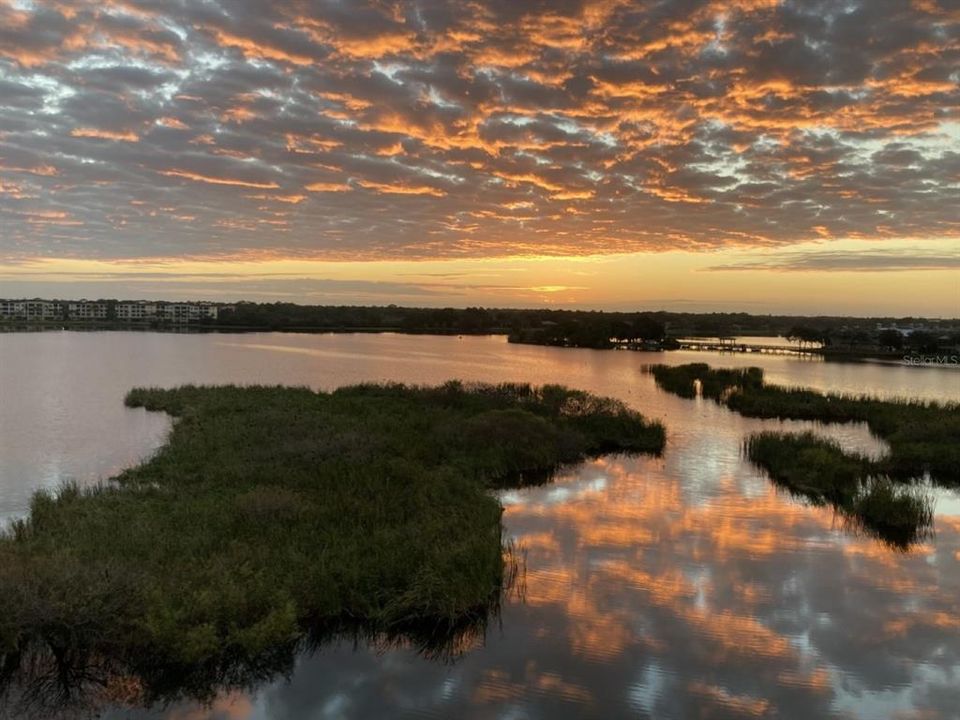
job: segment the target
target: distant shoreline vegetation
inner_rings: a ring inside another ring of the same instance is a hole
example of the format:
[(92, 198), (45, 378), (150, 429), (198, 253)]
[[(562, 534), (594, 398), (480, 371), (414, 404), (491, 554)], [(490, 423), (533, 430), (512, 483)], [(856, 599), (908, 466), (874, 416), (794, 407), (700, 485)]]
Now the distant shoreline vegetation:
[(617, 401), (558, 386), (450, 384), (440, 386), (360, 385), (325, 393), (303, 388), (223, 386), (131, 390), (125, 404), (177, 417), (167, 444), (150, 460), (93, 489), (66, 486), (58, 494), (37, 493), (28, 516), (0, 537), (0, 688), (10, 702), (68, 701), (92, 693), (105, 701), (117, 687), (135, 688), (147, 704), (185, 694), (202, 699), (221, 686), (241, 686), (291, 666), (296, 652), (332, 636), (349, 635), (414, 645), (429, 654), (457, 653), (481, 635), (517, 568), (502, 535), (501, 505), (490, 489), (546, 481), (560, 465), (611, 452), (661, 453), (665, 429)]
[(924, 536), (933, 522), (931, 501), (914, 485), (925, 478), (947, 487), (960, 487), (960, 405), (855, 397), (765, 384), (761, 368), (715, 369), (703, 363), (675, 366), (655, 365), (648, 368), (660, 388), (686, 398), (705, 397), (747, 417), (821, 421), (830, 423), (865, 422), (873, 434), (889, 443), (890, 455), (874, 461), (844, 450), (839, 444), (810, 433), (763, 432), (750, 436), (745, 443), (746, 456), (768, 472), (774, 481), (818, 504), (830, 503), (858, 525), (893, 544), (906, 547)]
[[(77, 302), (38, 300), (0, 300), (0, 330), (39, 329), (135, 329), (173, 331), (249, 332), (270, 331), (313, 333), (373, 333), (386, 332), (449, 335), (506, 335), (511, 343), (594, 349), (668, 350), (680, 348), (679, 338), (715, 338), (717, 346), (732, 351), (746, 350), (751, 336), (785, 337), (799, 351), (819, 354), (829, 359), (883, 358), (913, 365), (958, 364), (949, 360), (960, 358), (960, 320), (934, 320), (918, 318), (860, 318), (832, 316), (754, 315), (743, 313), (687, 313), (660, 311), (626, 312), (539, 309), (453, 308), (422, 308), (393, 306), (313, 306), (290, 303), (184, 303), (106, 300)], [(919, 361), (915, 358), (947, 358), (948, 362)]]

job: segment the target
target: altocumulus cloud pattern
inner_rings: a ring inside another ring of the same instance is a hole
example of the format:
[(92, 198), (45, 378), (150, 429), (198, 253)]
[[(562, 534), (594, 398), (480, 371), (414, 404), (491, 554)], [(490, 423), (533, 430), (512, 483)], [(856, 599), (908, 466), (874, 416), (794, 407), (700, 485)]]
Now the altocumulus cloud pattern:
[(312, 257), (333, 259), (482, 257), (521, 254), (566, 255), (722, 246), (775, 247), (817, 238), (958, 237), (960, 9), (953, 0), (687, 0), (652, 2), (545, 0), (254, 2), (247, 0), (0, 0), (0, 258)]

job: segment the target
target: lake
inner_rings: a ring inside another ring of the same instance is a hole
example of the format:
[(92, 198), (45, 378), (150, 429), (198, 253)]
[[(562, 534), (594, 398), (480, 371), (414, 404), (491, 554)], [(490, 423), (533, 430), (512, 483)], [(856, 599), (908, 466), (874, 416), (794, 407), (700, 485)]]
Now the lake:
[(667, 447), (661, 458), (606, 457), (567, 470), (546, 486), (502, 493), (505, 529), (523, 553), (525, 573), (485, 638), (453, 663), (426, 660), (411, 649), (334, 644), (300, 658), (290, 678), (273, 678), (245, 692), (226, 691), (207, 707), (188, 702), (168, 708), (106, 710), (104, 718), (277, 720), (299, 718), (451, 718), (710, 717), (848, 718), (957, 717), (960, 706), (960, 497), (938, 489), (934, 537), (905, 553), (849, 531), (831, 509), (811, 507), (778, 490), (740, 455), (743, 437), (760, 428), (812, 429), (839, 439), (846, 447), (877, 455), (885, 449), (862, 425), (837, 426), (745, 419), (707, 400), (685, 400), (659, 391), (642, 367), (649, 363), (707, 362), (719, 366), (760, 365), (771, 383), (891, 397), (960, 400), (960, 373), (951, 368), (919, 368), (888, 364), (834, 364), (816, 358), (695, 352), (645, 353), (564, 349), (507, 344), (503, 337), (446, 337), (401, 335), (191, 334), (104, 332), (0, 333), (0, 515), (6, 522), (27, 512), (31, 492), (71, 479), (91, 484), (147, 457), (165, 440), (169, 417), (123, 407), (123, 396), (132, 386), (239, 383), (308, 385), (322, 390), (363, 381), (441, 382), (447, 380), (555, 382), (622, 399), (668, 428)]

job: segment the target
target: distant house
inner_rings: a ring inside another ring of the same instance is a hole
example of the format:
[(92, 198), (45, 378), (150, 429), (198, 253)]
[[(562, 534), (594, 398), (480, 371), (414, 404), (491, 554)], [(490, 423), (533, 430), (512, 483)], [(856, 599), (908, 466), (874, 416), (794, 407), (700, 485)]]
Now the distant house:
[(925, 328), (916, 326), (905, 327), (896, 325), (885, 326), (879, 323), (877, 325), (877, 332), (893, 331), (898, 333), (903, 337), (908, 337), (915, 332), (925, 330)]

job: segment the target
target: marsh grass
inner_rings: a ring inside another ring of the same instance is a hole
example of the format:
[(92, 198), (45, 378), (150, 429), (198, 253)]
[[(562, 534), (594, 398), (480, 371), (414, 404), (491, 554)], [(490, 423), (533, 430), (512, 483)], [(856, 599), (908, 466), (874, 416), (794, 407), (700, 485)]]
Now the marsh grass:
[(864, 531), (899, 548), (906, 548), (930, 534), (933, 523), (933, 498), (918, 487), (896, 482), (887, 477), (869, 475), (874, 465), (868, 458), (845, 452), (835, 441), (810, 433), (761, 432), (751, 435), (744, 443), (745, 453), (750, 460), (767, 471), (773, 481), (796, 495), (803, 497), (818, 505), (831, 505), (845, 517), (850, 527)]
[(861, 491), (854, 501), (852, 516), (863, 521), (865, 528), (883, 538), (894, 539), (897, 544), (905, 547), (932, 534), (934, 515), (934, 500), (929, 493), (918, 487), (900, 485), (885, 477), (871, 477), (861, 483)]
[(654, 366), (649, 369), (660, 388), (683, 397), (691, 397), (697, 382), (702, 386), (704, 395), (747, 417), (821, 421), (826, 423), (849, 422), (865, 422), (872, 433), (886, 441), (890, 447), (889, 456), (869, 466), (871, 474), (907, 481), (929, 474), (934, 481), (947, 486), (960, 485), (960, 403), (943, 404), (904, 400), (881, 400), (874, 397), (821, 393), (812, 390), (765, 385), (761, 368), (733, 369), (712, 369), (707, 364), (697, 363), (678, 366)]
[(689, 398), (697, 397), (698, 389), (703, 397), (720, 401), (729, 389), (747, 387), (751, 388), (763, 386), (763, 374), (760, 368), (713, 369), (704, 363), (692, 363), (678, 366), (656, 365), (649, 366), (647, 370), (653, 375), (658, 386), (667, 391), (682, 397)]
[(927, 535), (933, 523), (933, 497), (916, 487), (916, 481), (928, 475), (935, 483), (956, 487), (960, 481), (960, 405), (928, 403), (820, 393), (812, 390), (765, 385), (761, 368), (714, 369), (703, 363), (675, 366), (655, 365), (649, 369), (659, 387), (682, 397), (696, 397), (698, 387), (703, 395), (747, 417), (838, 422), (863, 422), (890, 446), (890, 455), (875, 461), (845, 450), (837, 443), (810, 433), (761, 432), (750, 436), (745, 443), (745, 454), (766, 471), (776, 483), (816, 503), (833, 505), (847, 520), (850, 526), (866, 531), (898, 547), (906, 547)]
[(611, 451), (660, 453), (664, 442), (664, 429), (615, 401), (556, 386), (452, 384), (435, 387), (361, 385), (321, 394), (305, 388), (187, 386), (171, 390), (134, 389), (126, 397), (126, 405), (167, 412), (177, 418), (168, 441), (150, 460), (93, 489), (66, 486), (58, 494), (40, 492), (34, 497), (29, 518), (15, 523), (0, 541), (0, 662), (8, 685), (25, 668), (43, 665), (59, 680), (87, 665), (135, 676), (145, 694), (190, 693), (274, 671), (308, 641), (350, 634), (444, 651), (484, 628), (517, 572), (501, 538), (501, 506), (489, 489), (543, 476), (563, 464)]
[(858, 483), (870, 471), (870, 462), (864, 457), (844, 452), (840, 445), (834, 441), (811, 433), (785, 433), (768, 431), (751, 435), (744, 441), (745, 453), (750, 460), (767, 470), (775, 481), (792, 489), (818, 503), (834, 503), (850, 507), (859, 490)]

